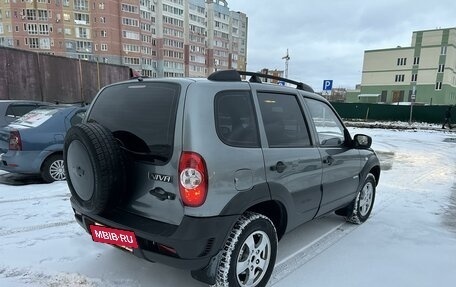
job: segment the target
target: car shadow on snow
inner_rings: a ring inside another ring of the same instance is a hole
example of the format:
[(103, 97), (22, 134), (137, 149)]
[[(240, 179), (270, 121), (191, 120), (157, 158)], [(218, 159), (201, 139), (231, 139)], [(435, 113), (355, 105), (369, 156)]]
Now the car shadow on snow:
[(3, 184), (16, 186), (32, 184), (43, 184), (45, 183), (40, 176), (36, 175), (30, 175), (11, 173), (3, 173), (5, 174), (0, 174), (0, 183)]

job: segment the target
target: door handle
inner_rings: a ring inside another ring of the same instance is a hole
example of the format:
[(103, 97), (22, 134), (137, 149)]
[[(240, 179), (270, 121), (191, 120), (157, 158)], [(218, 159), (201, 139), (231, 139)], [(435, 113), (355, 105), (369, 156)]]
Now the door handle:
[(334, 162), (335, 161), (333, 157), (329, 156), (327, 156), (327, 157), (323, 159), (323, 163), (328, 165), (332, 165)]
[(154, 189), (149, 191), (150, 194), (156, 197), (161, 201), (168, 200), (174, 200), (175, 198), (175, 194), (168, 192), (167, 192), (161, 188), (158, 187)]
[(275, 166), (271, 166), (270, 169), (273, 171), (278, 171), (276, 172), (281, 173), (286, 169), (286, 165), (281, 161), (277, 162)]

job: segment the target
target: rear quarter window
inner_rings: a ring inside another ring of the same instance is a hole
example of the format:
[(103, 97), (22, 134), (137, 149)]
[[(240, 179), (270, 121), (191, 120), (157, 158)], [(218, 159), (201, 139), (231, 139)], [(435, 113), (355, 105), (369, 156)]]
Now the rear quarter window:
[(250, 93), (246, 91), (226, 91), (218, 93), (215, 97), (215, 116), (216, 130), (219, 137), (222, 142), (230, 146), (251, 148), (260, 147), (257, 122)]
[(88, 117), (88, 122), (96, 122), (108, 128), (120, 142), (122, 147), (133, 154), (144, 156), (143, 159), (149, 156), (153, 159), (159, 159), (166, 162), (171, 157), (174, 138), (174, 134), (177, 108), (180, 90), (180, 85), (173, 83), (145, 82), (115, 85), (108, 87), (101, 92), (93, 104)]

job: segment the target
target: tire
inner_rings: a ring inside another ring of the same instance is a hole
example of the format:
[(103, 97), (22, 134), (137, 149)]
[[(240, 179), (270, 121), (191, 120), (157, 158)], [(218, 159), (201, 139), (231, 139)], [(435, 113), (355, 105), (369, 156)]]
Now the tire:
[(55, 181), (62, 181), (66, 179), (64, 168), (64, 164), (63, 157), (61, 154), (54, 154), (46, 158), (46, 159), (43, 163), (41, 169), (41, 176), (43, 180), (47, 183), (51, 183)]
[(376, 191), (376, 182), (375, 178), (373, 174), (368, 174), (357, 196), (353, 202), (348, 208), (349, 211), (346, 217), (346, 221), (356, 224), (360, 224), (366, 221), (370, 215), (374, 204)]
[(218, 266), (215, 286), (220, 287), (266, 286), (274, 268), (277, 252), (277, 242), (278, 242), (276, 230), (271, 220), (263, 215), (251, 212), (245, 212), (239, 219), (233, 228), (224, 246), (222, 253), (221, 259)]
[(122, 151), (112, 133), (106, 128), (96, 123), (83, 123), (70, 128), (65, 138), (64, 149), (64, 165), (67, 176), (67, 182), (72, 196), (84, 211), (89, 214), (98, 214), (106, 211), (119, 200), (125, 188), (125, 162)]

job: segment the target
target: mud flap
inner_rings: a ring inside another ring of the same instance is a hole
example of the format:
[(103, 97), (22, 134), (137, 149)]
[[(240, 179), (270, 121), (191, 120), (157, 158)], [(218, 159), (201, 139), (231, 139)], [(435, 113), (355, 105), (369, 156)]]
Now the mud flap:
[(209, 263), (205, 268), (197, 270), (192, 270), (191, 272), (191, 276), (195, 279), (210, 285), (215, 285), (216, 281), (217, 268), (221, 259), (222, 251), (221, 249), (216, 255), (211, 258)]

